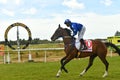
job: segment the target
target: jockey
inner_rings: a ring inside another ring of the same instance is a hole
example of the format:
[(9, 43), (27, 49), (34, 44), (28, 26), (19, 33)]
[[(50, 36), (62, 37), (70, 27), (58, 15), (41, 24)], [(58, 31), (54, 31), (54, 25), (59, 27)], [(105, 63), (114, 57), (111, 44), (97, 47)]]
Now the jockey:
[[(87, 48), (83, 39), (83, 35), (84, 35), (86, 29), (85, 26), (81, 25), (83, 24), (72, 22), (68, 19), (66, 19), (64, 23), (67, 27), (71, 27), (69, 28), (73, 31), (73, 35), (71, 36), (73, 36), (77, 35), (78, 32), (78, 39), (81, 43), (82, 43), (84, 47), (83, 46), (82, 50), (86, 50)], [(81, 51), (81, 48), (80, 49)]]

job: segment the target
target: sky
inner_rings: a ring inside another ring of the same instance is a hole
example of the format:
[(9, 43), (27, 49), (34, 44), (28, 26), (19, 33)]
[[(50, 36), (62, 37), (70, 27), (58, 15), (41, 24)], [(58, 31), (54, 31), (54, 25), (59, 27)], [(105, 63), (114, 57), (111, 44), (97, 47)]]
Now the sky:
[[(84, 39), (91, 39), (102, 38), (106, 38), (110, 36), (114, 36), (114, 35), (116, 31), (120, 31), (120, 0), (0, 0), (0, 41), (3, 41), (5, 32), (9, 25), (18, 22), (22, 23), (29, 27), (29, 30), (30, 28), (32, 34), (32, 38), (35, 38), (46, 39), (50, 40), (50, 38), (54, 32), (58, 27), (58, 24), (62, 24), (60, 25), (64, 28), (66, 28), (66, 26), (64, 24), (65, 19), (69, 19), (73, 22), (77, 22), (82, 24), (86, 27), (86, 31), (84, 37)], [(17, 36), (16, 35), (16, 27), (12, 28), (11, 28), (8, 34), (8, 39), (12, 40), (16, 40)], [(20, 39), (28, 39), (28, 35), (26, 30), (24, 28), (20, 27), (19, 26)]]

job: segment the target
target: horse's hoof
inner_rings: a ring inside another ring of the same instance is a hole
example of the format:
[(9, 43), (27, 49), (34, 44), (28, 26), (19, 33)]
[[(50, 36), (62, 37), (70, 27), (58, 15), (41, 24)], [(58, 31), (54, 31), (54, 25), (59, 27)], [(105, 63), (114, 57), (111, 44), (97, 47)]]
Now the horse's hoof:
[(59, 75), (58, 73), (56, 76), (57, 78), (61, 76)]
[(66, 73), (68, 73), (68, 70), (65, 70)]
[(64, 71), (67, 73), (68, 73), (68, 71)]
[(106, 73), (105, 75), (101, 76), (104, 78), (108, 76)]
[(80, 76), (83, 76), (85, 74), (86, 70), (85, 68), (83, 71), (83, 72), (80, 73)]
[(104, 74), (102, 77), (105, 78), (107, 75), (108, 77), (108, 72), (106, 70)]
[(59, 76), (55, 76), (58, 78), (59, 78)]
[(83, 74), (78, 75), (81, 76), (83, 76)]

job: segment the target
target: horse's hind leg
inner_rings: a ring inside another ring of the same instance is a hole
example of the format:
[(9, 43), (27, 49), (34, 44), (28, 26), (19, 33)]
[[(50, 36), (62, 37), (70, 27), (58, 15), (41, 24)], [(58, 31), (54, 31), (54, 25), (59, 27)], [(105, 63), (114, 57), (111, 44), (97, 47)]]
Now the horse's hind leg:
[(86, 69), (82, 70), (84, 71), (80, 73), (80, 76), (83, 76), (84, 73), (88, 71), (87, 70), (93, 65), (93, 60), (95, 59), (96, 55), (92, 55), (91, 57), (90, 55), (89, 62), (89, 63)]
[(106, 77), (108, 74), (108, 68), (109, 64), (107, 60), (106, 61), (106, 57), (103, 57), (99, 56), (99, 57), (104, 64), (106, 68), (106, 70), (103, 76), (101, 77)]

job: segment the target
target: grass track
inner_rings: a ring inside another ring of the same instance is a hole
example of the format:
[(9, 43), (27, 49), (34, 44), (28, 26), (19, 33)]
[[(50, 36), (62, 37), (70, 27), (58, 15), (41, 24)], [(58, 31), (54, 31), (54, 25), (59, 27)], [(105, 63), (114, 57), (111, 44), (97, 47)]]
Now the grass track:
[(83, 77), (79, 77), (79, 73), (87, 66), (88, 62), (88, 58), (86, 58), (78, 60), (73, 60), (66, 65), (67, 70), (68, 68), (69, 73), (62, 72), (61, 77), (57, 78), (55, 76), (60, 66), (60, 63), (59, 62), (55, 62), (39, 63), (20, 63), (4, 64), (0, 64), (0, 80), (119, 80), (120, 78), (120, 57), (118, 56), (113, 56), (115, 57), (110, 58), (112, 57), (107, 57), (108, 62), (110, 63), (109, 68), (109, 73), (108, 77), (104, 78), (102, 78), (102, 76), (104, 72), (105, 69), (104, 66), (101, 61), (97, 58), (95, 60), (93, 65)]

